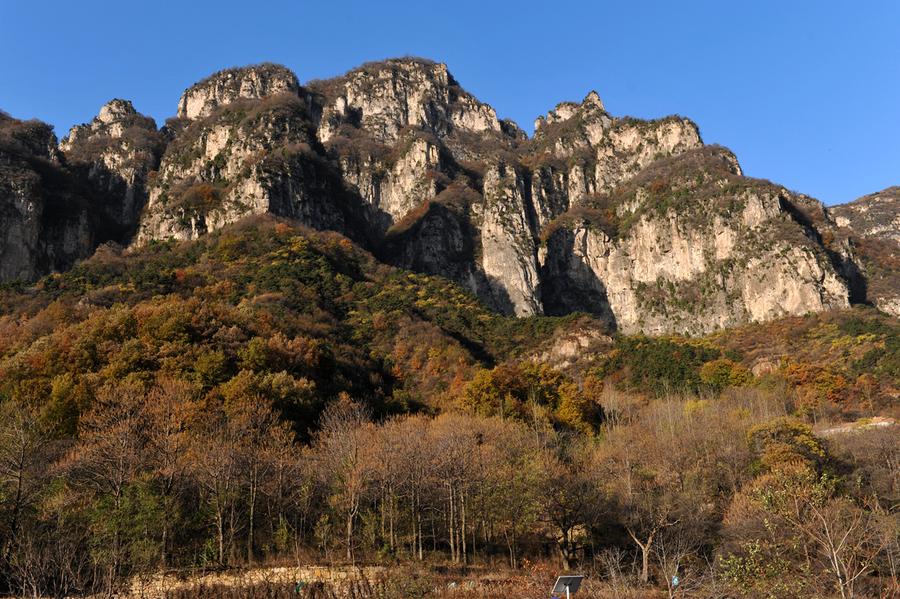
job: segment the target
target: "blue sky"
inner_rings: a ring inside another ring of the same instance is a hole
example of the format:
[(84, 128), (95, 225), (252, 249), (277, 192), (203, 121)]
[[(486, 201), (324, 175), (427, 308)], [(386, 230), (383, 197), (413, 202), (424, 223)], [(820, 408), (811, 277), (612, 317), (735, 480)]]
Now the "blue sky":
[(856, 2), (767, 0), (595, 1), (356, 1), (233, 2), (196, 0), (135, 2), (0, 0), (0, 107), (18, 118), (39, 118), (53, 124), (61, 136), (73, 124), (89, 121), (105, 101), (117, 96), (133, 100), (137, 109), (161, 121), (174, 114), (181, 90), (219, 68), (265, 61), (279, 62), (291, 67), (302, 81), (337, 75), (363, 62), (392, 56), (419, 55), (445, 62), (463, 86), (529, 131), (534, 118), (564, 100), (578, 100), (595, 88), (612, 114), (654, 118), (675, 112), (696, 120), (707, 143), (722, 143), (736, 153), (748, 175), (767, 178), (834, 204), (900, 183), (900, 3), (895, 0)]

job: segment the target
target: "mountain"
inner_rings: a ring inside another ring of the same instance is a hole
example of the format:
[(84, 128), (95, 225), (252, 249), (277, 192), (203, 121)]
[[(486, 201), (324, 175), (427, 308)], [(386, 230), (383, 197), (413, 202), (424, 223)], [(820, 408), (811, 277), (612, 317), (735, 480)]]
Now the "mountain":
[[(725, 148), (704, 145), (697, 125), (679, 115), (648, 121), (610, 115), (595, 91), (579, 103), (563, 102), (537, 120), (532, 138), (464, 90), (443, 64), (412, 57), (365, 64), (336, 79), (303, 83), (285, 66), (266, 64), (220, 71), (184, 91), (175, 116), (160, 129), (123, 99), (109, 102), (92, 123), (74, 128), (57, 148), (46, 138), (54, 167), (85, 190), (78, 202), (66, 200), (66, 211), (83, 204), (91, 216), (77, 226), (77, 210), (61, 229), (31, 224), (32, 243), (24, 250), (4, 250), (2, 279), (28, 279), (67, 267), (107, 240), (131, 245), (134, 251), (165, 239), (192, 240), (253, 215), (287, 217), (314, 229), (340, 232), (386, 264), (455, 281), (500, 313), (521, 316), (587, 312), (620, 332), (703, 334), (726, 327), (871, 303), (895, 313), (896, 267), (870, 258), (872, 226), (773, 183), (743, 176), (736, 157)], [(0, 195), (0, 203), (11, 215), (23, 196), (39, 203), (48, 201), (24, 189)], [(64, 234), (81, 241), (59, 256), (57, 237)], [(6, 117), (3, 127), (23, 127), (22, 123)]]

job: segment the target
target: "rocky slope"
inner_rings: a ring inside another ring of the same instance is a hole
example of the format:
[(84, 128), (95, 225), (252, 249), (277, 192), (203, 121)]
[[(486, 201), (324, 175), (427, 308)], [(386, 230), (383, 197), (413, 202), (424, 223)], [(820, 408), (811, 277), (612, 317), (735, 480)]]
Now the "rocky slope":
[(873, 194), (867, 195), (849, 203), (833, 207), (829, 209), (839, 226), (849, 228), (860, 236), (877, 237), (891, 240), (900, 243), (900, 186), (894, 186)]
[(195, 119), (208, 116), (218, 107), (242, 99), (256, 99), (283, 93), (295, 94), (300, 87), (295, 74), (283, 66), (266, 63), (249, 68), (237, 68), (220, 71), (185, 90), (178, 104), (177, 117), (185, 119)]
[(788, 191), (770, 183), (742, 177), (733, 154), (721, 148), (707, 147), (689, 151), (675, 158), (658, 161), (615, 192), (594, 199), (562, 215), (546, 229), (541, 255), (545, 305), (549, 313), (565, 313), (578, 310), (592, 312), (614, 320), (621, 331), (657, 333), (675, 331), (696, 334), (741, 323), (848, 307), (850, 294), (848, 283), (838, 272), (835, 258), (797, 222), (791, 211), (799, 199)]
[(829, 208), (841, 233), (847, 238), (854, 251), (865, 281), (867, 300), (885, 312), (900, 316), (900, 187), (891, 187), (879, 192), (868, 195), (849, 203)]
[[(725, 149), (704, 146), (696, 124), (678, 115), (650, 121), (610, 115), (595, 91), (579, 103), (563, 102), (537, 120), (532, 138), (463, 89), (444, 65), (421, 59), (396, 59), (363, 65), (338, 78), (301, 85), (289, 69), (269, 64), (221, 71), (185, 90), (174, 118), (160, 132), (125, 101), (108, 103), (92, 123), (74, 128), (60, 147), (75, 171), (103, 198), (103, 214), (116, 226), (98, 237), (110, 240), (136, 230), (134, 246), (165, 238), (191, 239), (257, 213), (289, 217), (313, 228), (339, 231), (365, 246), (384, 262), (457, 281), (501, 312), (522, 316), (583, 311), (603, 317), (623, 331), (702, 333), (747, 322), (839, 308), (867, 300), (874, 269), (863, 266), (863, 249), (845, 231), (852, 215), (827, 211), (819, 202), (769, 183), (743, 177), (736, 158)], [(5, 272), (4, 278), (30, 277), (56, 265), (46, 265), (29, 270)]]

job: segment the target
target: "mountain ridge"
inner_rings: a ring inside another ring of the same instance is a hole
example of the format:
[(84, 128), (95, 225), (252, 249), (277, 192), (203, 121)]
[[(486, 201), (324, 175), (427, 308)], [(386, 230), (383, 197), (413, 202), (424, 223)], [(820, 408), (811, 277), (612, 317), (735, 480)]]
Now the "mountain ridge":
[[(391, 265), (455, 280), (500, 312), (521, 316), (589, 312), (626, 332), (701, 334), (742, 324), (869, 303), (896, 315), (900, 308), (891, 258), (870, 259), (873, 245), (887, 243), (868, 229), (855, 232), (843, 208), (833, 208), (774, 184), (747, 179), (732, 152), (703, 144), (697, 125), (678, 115), (650, 121), (609, 115), (596, 91), (589, 92), (582, 102), (562, 102), (537, 119), (532, 137), (464, 90), (444, 64), (415, 57), (367, 63), (336, 78), (301, 83), (290, 69), (269, 63), (221, 70), (187, 88), (178, 103), (177, 115), (158, 130), (127, 101), (115, 100), (105, 105), (92, 123), (76, 127), (59, 143), (60, 167), (88, 185), (92, 213), (102, 213), (115, 232), (88, 225), (89, 238), (72, 252), (83, 258), (104, 240), (140, 245), (167, 238), (192, 239), (251, 215), (269, 213), (346, 235)], [(31, 277), (72, 264), (70, 259), (58, 265), (5, 269)], [(8, 243), (0, 261), (17, 261)]]

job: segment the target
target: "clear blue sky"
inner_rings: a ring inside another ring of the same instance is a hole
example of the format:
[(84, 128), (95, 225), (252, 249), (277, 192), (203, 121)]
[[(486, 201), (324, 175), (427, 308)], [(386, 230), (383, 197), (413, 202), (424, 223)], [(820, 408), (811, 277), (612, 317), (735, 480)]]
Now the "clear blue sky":
[(337, 75), (365, 61), (400, 55), (419, 55), (445, 62), (462, 85), (529, 131), (534, 118), (563, 100), (577, 100), (596, 88), (611, 113), (651, 118), (677, 112), (697, 121), (706, 142), (724, 144), (735, 151), (748, 175), (767, 178), (834, 204), (900, 183), (900, 1), (886, 0), (857, 2), (768, 0), (592, 1), (349, 0), (242, 1), (200, 1), (0, 0), (0, 107), (18, 118), (39, 118), (53, 124), (61, 136), (73, 124), (89, 121), (104, 102), (116, 96), (133, 100), (137, 109), (161, 121), (174, 113), (182, 89), (219, 68), (265, 61), (279, 62), (291, 67), (302, 81)]

